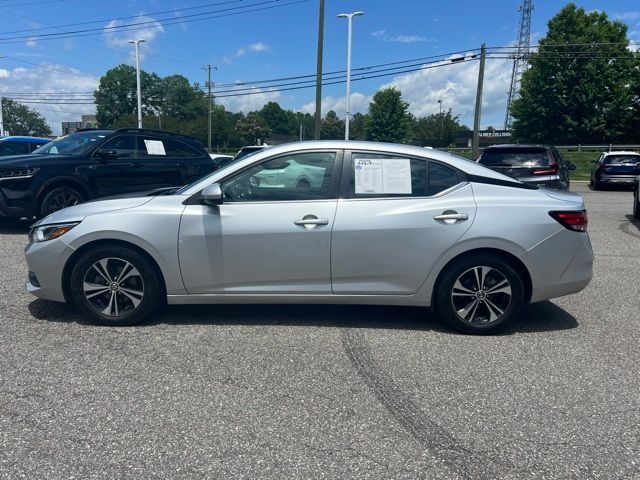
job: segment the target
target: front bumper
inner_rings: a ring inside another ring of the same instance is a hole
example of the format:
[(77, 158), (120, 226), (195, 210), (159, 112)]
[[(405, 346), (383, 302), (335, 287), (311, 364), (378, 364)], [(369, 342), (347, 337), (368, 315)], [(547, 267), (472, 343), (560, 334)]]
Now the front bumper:
[(29, 187), (30, 183), (26, 180), (4, 180), (0, 182), (0, 217), (21, 218), (33, 218), (36, 212), (34, 196)]
[(28, 277), (26, 284), (26, 290), (30, 293), (40, 298), (55, 301), (64, 302), (65, 298), (63, 288), (63, 268), (66, 263), (75, 250), (60, 239), (49, 240), (51, 241), (36, 243), (29, 243), (25, 249), (25, 255), (29, 272), (31, 272)]

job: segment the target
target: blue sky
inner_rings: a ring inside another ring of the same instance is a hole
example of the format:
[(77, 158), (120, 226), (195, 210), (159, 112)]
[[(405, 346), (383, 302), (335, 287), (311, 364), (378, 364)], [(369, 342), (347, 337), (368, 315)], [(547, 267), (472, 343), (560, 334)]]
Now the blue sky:
[[(318, 0), (271, 0), (190, 0), (114, 0), (107, 2), (92, 0), (0, 0), (0, 38), (26, 37), (0, 43), (0, 94), (26, 92), (88, 92), (96, 87), (98, 78), (108, 69), (120, 63), (134, 63), (130, 38), (147, 38), (147, 43), (142, 46), (142, 68), (162, 76), (179, 73), (201, 83), (206, 80), (202, 65), (215, 64), (214, 82), (223, 84), (311, 74), (315, 73)], [(521, 0), (509, 0), (438, 2), (427, 0), (326, 0), (324, 71), (344, 70), (346, 62), (346, 20), (335, 17), (338, 13), (362, 10), (366, 15), (354, 19), (353, 68), (461, 51), (474, 51), (483, 42), (491, 46), (507, 45), (515, 40)], [(381, 78), (352, 82), (352, 111), (366, 111), (372, 95), (381, 87), (392, 85), (400, 88), (413, 113), (419, 115), (438, 112), (438, 98), (467, 124), (471, 124), (478, 62), (468, 63)], [(500, 126), (503, 121), (510, 71), (509, 60), (488, 60), (482, 124)], [(218, 99), (231, 111), (260, 109), (268, 100), (275, 100), (287, 108), (313, 112), (314, 88)], [(575, 3), (588, 10), (598, 9), (627, 22), (632, 40), (640, 40), (640, 3), (636, 0), (584, 0)], [(27, 37), (32, 34), (106, 27), (131, 22), (149, 22), (136, 30), (107, 33), (99, 29), (96, 35), (50, 40)], [(36, 105), (57, 133), (60, 129), (59, 121), (76, 119), (80, 113), (92, 113), (92, 105)], [(552, 0), (537, 0), (531, 28), (533, 41), (545, 35), (547, 21), (567, 2)], [(343, 116), (345, 85), (327, 85), (323, 91), (323, 113), (332, 108)], [(230, 13), (245, 5), (247, 9), (278, 6), (274, 8), (188, 23), (188, 15), (225, 9)], [(34, 32), (30, 29), (89, 22), (95, 23)], [(138, 18), (109, 21), (126, 15)], [(173, 24), (153, 23), (170, 19)], [(190, 8), (165, 14), (159, 12)]]

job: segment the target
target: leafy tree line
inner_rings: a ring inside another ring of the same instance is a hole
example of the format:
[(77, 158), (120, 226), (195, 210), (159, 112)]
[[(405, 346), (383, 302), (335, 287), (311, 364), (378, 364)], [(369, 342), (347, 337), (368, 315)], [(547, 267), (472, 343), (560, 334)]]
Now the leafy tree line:
[(571, 2), (548, 22), (547, 36), (539, 41), (539, 51), (530, 56), (530, 67), (523, 75), (519, 98), (512, 103), (513, 124), (514, 136), (521, 141), (565, 144), (640, 143), (640, 53), (630, 51), (626, 25), (622, 22), (610, 20), (604, 12), (596, 11), (588, 12)]
[[(418, 119), (408, 113), (406, 104), (397, 90), (390, 89), (377, 92), (367, 114), (355, 114), (351, 120), (351, 139), (414, 143), (422, 145), (445, 146), (451, 144), (458, 130), (463, 129), (458, 120), (450, 111)], [(177, 74), (162, 78), (153, 73), (141, 72), (141, 85), (143, 100), (143, 127), (158, 128), (191, 135), (207, 142), (207, 127), (208, 97), (198, 84), (190, 84), (187, 78)], [(284, 109), (276, 102), (269, 102), (260, 109), (246, 114), (227, 112), (223, 106), (214, 104), (212, 108), (212, 148), (217, 149), (234, 148), (267, 140), (275, 135), (297, 139), (302, 128), (304, 139), (313, 138), (314, 120), (311, 114)], [(96, 102), (98, 123), (104, 127), (131, 127), (137, 124), (136, 76), (134, 67), (121, 65), (110, 70), (101, 78), (98, 90), (94, 94)], [(337, 116), (336, 111), (329, 111), (322, 120), (321, 139), (344, 139), (345, 121)]]
[(42, 136), (51, 135), (52, 131), (43, 116), (31, 108), (14, 100), (2, 98), (2, 103), (4, 130), (8, 132), (12, 135), (23, 136)]

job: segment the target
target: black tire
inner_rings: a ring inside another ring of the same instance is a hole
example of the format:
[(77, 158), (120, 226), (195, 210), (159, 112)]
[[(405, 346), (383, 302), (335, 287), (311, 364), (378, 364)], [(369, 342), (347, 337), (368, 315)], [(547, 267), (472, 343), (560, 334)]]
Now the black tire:
[(598, 191), (603, 189), (603, 187), (602, 183), (594, 179), (593, 188), (594, 190)]
[(636, 186), (634, 190), (634, 194), (633, 213), (633, 217), (636, 219), (640, 219), (640, 186)]
[[(96, 324), (111, 326), (128, 326), (143, 323), (160, 307), (165, 303), (164, 291), (157, 268), (143, 255), (128, 246), (101, 246), (87, 252), (77, 261), (72, 270), (70, 280), (70, 289), (74, 302), (85, 318)], [(127, 267), (127, 262), (133, 269)]]
[(38, 218), (42, 218), (48, 215), (64, 208), (78, 204), (84, 201), (84, 196), (76, 189), (66, 185), (53, 188), (45, 192), (39, 204), (38, 211)]
[[(439, 281), (435, 297), (436, 311), (443, 321), (453, 328), (464, 333), (479, 334), (491, 334), (501, 330), (518, 315), (525, 301), (525, 292), (522, 279), (512, 264), (498, 255), (484, 254), (473, 254), (460, 259), (449, 266)], [(473, 284), (477, 284), (475, 268), (483, 279), (480, 289), (474, 289)], [(503, 279), (507, 281), (506, 287), (499, 288), (503, 283)], [(454, 287), (460, 279), (460, 287)], [(497, 293), (489, 293), (493, 287)], [(465, 318), (460, 312), (467, 312)], [(510, 293), (505, 292), (507, 287)], [(477, 293), (481, 289), (483, 293)]]

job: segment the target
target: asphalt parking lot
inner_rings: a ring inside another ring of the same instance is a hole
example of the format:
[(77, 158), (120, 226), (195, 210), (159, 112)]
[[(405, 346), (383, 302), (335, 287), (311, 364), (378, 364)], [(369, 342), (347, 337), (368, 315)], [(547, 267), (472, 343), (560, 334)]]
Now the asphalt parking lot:
[(26, 227), (12, 222), (0, 222), (0, 273), (3, 288), (0, 309), (0, 479), (128, 478), (264, 478), (591, 479), (640, 479), (640, 223), (632, 221), (630, 191), (591, 192), (581, 183), (574, 188), (585, 195), (590, 217), (589, 230), (596, 256), (594, 281), (582, 293), (530, 306), (517, 324), (502, 336), (463, 336), (447, 330), (420, 308), (328, 306), (223, 306), (171, 307), (148, 326), (114, 329), (83, 324), (72, 307), (35, 299), (24, 292)]

